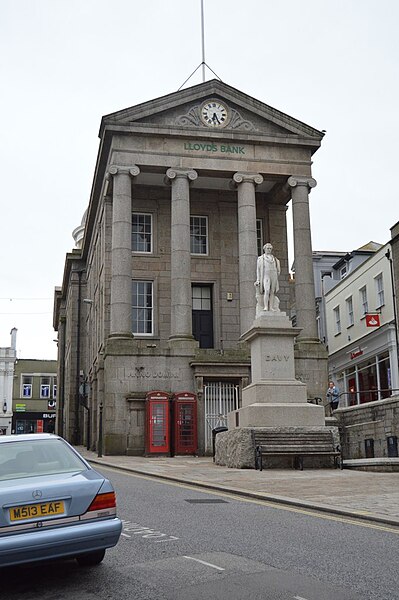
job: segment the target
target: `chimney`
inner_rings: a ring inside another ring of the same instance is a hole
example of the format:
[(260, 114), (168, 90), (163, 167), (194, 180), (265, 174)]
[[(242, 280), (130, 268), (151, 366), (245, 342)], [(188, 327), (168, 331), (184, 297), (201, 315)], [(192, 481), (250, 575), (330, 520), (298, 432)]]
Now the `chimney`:
[(10, 333), (11, 337), (11, 349), (15, 351), (16, 351), (16, 341), (17, 329), (15, 328), (13, 328)]

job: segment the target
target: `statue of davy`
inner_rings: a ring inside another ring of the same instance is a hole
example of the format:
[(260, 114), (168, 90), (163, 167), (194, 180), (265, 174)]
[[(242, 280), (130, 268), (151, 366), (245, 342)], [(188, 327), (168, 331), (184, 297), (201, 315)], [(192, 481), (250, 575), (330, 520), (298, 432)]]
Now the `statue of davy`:
[(276, 294), (279, 289), (278, 277), (281, 271), (280, 266), (280, 262), (273, 254), (273, 247), (271, 243), (266, 243), (263, 247), (263, 254), (257, 258), (257, 271), (255, 284), (257, 305), (256, 308), (256, 317), (260, 316), (264, 311), (279, 312), (279, 300)]

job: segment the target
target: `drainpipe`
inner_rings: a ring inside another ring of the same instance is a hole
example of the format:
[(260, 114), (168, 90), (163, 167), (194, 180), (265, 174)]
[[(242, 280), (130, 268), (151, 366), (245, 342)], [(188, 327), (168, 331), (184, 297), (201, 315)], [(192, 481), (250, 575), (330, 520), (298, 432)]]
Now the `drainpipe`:
[(76, 370), (75, 393), (75, 401), (74, 405), (75, 411), (74, 444), (79, 445), (80, 443), (80, 425), (79, 421), (80, 411), (80, 353), (81, 327), (81, 297), (82, 277), (83, 271), (80, 270), (76, 272), (78, 276), (78, 287), (77, 310), (77, 331), (76, 354)]
[(394, 316), (394, 324), (396, 344), (397, 357), (398, 369), (398, 377), (399, 375), (399, 351), (398, 328), (397, 311), (396, 304), (396, 300), (395, 287), (393, 267), (393, 261), (391, 255), (389, 247), (384, 255), (388, 259), (390, 266), (391, 283), (392, 289), (393, 306)]

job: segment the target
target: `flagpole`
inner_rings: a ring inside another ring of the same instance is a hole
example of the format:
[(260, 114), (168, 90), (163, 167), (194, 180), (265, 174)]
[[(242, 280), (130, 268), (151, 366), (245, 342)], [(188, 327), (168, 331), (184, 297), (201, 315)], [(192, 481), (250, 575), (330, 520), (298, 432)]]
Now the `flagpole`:
[(201, 0), (201, 22), (202, 42), (202, 81), (205, 82), (205, 48), (204, 27), (204, 13), (203, 0)]

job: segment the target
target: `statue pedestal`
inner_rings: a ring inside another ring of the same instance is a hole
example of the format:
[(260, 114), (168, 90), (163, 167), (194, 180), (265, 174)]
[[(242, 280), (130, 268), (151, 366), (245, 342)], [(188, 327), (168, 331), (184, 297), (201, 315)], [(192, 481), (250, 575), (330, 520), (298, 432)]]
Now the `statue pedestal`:
[(284, 312), (264, 311), (254, 321), (252, 326), (240, 339), (249, 343), (251, 352), (251, 363), (252, 383), (242, 390), (242, 408), (228, 414), (228, 430), (240, 427), (317, 427), (324, 426), (325, 420), (324, 408), (307, 402), (307, 396), (306, 385), (295, 378), (294, 346), (294, 340), (301, 330), (292, 326), (290, 321)]

